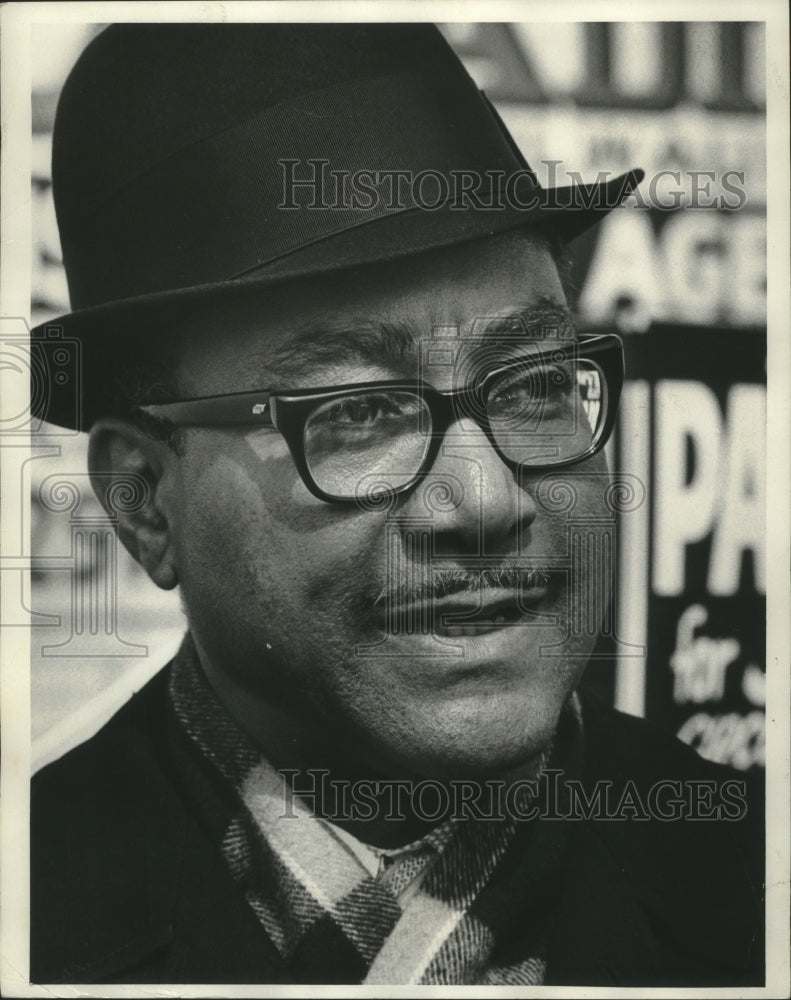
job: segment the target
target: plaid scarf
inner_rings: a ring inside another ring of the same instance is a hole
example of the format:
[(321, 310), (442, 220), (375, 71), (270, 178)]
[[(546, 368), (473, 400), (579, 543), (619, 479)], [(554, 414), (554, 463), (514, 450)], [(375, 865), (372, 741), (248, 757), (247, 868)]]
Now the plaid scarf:
[(209, 805), (203, 795), (201, 809), (213, 812), (208, 824), (221, 841), (220, 846), (230, 874), (279, 951), (295, 981), (306, 983), (541, 985), (545, 969), (542, 916), (550, 898), (563, 847), (562, 824), (521, 823), (513, 818), (489, 820), (447, 820), (415, 843), (388, 852), (364, 845), (345, 831), (311, 814), (299, 798), (286, 796), (284, 780), (220, 705), (205, 677), (188, 635), (171, 668), (170, 695), (177, 719), (195, 751), (191, 758), (218, 775), (224, 791)]

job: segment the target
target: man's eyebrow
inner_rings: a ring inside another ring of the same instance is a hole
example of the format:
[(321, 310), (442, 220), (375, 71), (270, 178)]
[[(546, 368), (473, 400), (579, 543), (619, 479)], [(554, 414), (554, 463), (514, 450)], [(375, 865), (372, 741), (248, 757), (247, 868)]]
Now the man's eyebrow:
[(540, 299), (492, 314), (476, 318), (470, 327), (469, 336), (477, 337), (504, 335), (522, 335), (530, 339), (540, 339), (552, 338), (569, 339), (575, 337), (575, 331), (572, 316), (567, 306), (548, 298)]
[[(334, 365), (365, 362), (377, 365), (388, 364), (398, 367), (416, 362), (423, 335), (410, 323), (384, 320), (363, 320), (354, 322), (323, 321), (298, 325), (271, 349), (263, 362), (275, 375), (297, 377)], [(572, 317), (567, 307), (548, 298), (517, 305), (495, 313), (468, 318), (462, 326), (444, 323), (434, 325), (434, 335), (438, 338), (480, 339), (490, 337), (541, 339), (552, 337), (571, 339), (574, 335)]]
[(375, 363), (390, 362), (397, 365), (416, 357), (418, 337), (415, 330), (407, 323), (383, 321), (324, 322), (300, 325), (292, 329), (288, 337), (277, 343), (266, 359), (266, 366), (277, 373), (297, 375), (333, 365), (364, 362)]

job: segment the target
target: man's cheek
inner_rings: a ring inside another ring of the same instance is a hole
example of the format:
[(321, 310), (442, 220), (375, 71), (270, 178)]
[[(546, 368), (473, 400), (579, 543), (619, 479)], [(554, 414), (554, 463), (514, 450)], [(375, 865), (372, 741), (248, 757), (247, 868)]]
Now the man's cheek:
[(553, 644), (552, 653), (570, 656), (575, 659), (589, 656), (611, 601), (616, 553), (616, 518), (607, 501), (611, 482), (605, 466), (597, 460), (582, 472), (567, 470), (541, 480), (536, 491), (543, 541), (537, 543), (546, 553), (548, 564), (559, 571), (561, 585), (555, 610), (560, 647)]

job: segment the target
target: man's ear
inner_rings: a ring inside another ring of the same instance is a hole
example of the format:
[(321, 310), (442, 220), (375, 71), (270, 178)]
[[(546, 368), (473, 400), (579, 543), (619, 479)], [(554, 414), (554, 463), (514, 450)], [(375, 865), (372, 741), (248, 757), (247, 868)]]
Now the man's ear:
[(90, 431), (88, 464), (93, 488), (107, 513), (116, 521), (118, 536), (131, 555), (146, 571), (154, 583), (162, 589), (171, 589), (179, 583), (175, 556), (172, 515), (167, 511), (165, 480), (176, 473), (177, 456), (164, 442), (153, 439), (133, 423), (119, 419), (105, 418), (96, 422)]

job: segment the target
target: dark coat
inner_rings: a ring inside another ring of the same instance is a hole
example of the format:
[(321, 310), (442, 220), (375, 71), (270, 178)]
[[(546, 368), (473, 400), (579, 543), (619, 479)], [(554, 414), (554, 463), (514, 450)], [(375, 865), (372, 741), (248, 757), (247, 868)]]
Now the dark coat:
[[(168, 703), (166, 669), (137, 694), (98, 734), (34, 776), (31, 810), (31, 981), (38, 983), (294, 983), (294, 979), (228, 873), (215, 838), (199, 819), (200, 781), (185, 781), (177, 758), (185, 751)], [(615, 986), (718, 986), (763, 983), (762, 894), (762, 802), (741, 821), (582, 820), (573, 822), (562, 876), (547, 917), (547, 984)], [(732, 775), (644, 723), (587, 698), (583, 702), (586, 781), (607, 780), (617, 789), (632, 778), (645, 793), (654, 782), (666, 779), (720, 781)]]

